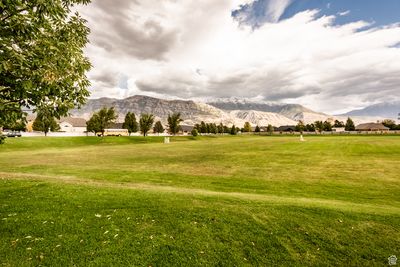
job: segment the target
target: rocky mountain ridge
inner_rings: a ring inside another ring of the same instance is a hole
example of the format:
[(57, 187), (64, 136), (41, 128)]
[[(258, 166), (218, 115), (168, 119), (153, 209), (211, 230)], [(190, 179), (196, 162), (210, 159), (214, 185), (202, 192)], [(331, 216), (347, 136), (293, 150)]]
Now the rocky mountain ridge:
[[(143, 113), (149, 113), (154, 114), (157, 120), (161, 120), (165, 125), (168, 115), (179, 111), (184, 120), (183, 124), (193, 125), (202, 121), (209, 123), (222, 123), (228, 125), (234, 124), (240, 126), (248, 121), (253, 125), (265, 126), (269, 124), (276, 126), (289, 125), (295, 125), (300, 120), (306, 123), (311, 123), (317, 120), (337, 119), (341, 120), (345, 120), (347, 116), (332, 116), (322, 113), (313, 111), (303, 106), (296, 104), (281, 104), (269, 103), (261, 101), (252, 101), (244, 99), (219, 99), (206, 102), (208, 103), (189, 100), (167, 100), (141, 95), (137, 95), (123, 99), (104, 98), (94, 99), (89, 99), (86, 105), (79, 109), (72, 110), (71, 115), (75, 117), (80, 117), (89, 119), (93, 113), (104, 107), (114, 107), (119, 116), (117, 121), (123, 121), (126, 113), (132, 112), (139, 116)], [(357, 123), (369, 122), (372, 117), (365, 118), (361, 117), (357, 117), (353, 120)], [(373, 117), (374, 121), (378, 118)]]

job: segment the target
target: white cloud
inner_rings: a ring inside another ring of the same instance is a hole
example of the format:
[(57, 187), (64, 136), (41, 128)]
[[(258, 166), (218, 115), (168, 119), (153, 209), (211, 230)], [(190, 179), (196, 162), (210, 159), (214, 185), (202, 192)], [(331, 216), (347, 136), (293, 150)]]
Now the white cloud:
[(278, 21), (288, 6), (291, 4), (292, 0), (270, 0), (269, 4), (268, 5), (268, 14), (272, 22), (278, 22)]
[[(128, 1), (96, 0), (89, 6), (81, 9), (91, 28), (91, 42), (86, 51), (94, 66), (91, 74), (93, 97), (105, 96), (122, 97), (137, 94), (186, 98), (195, 97), (263, 97), (268, 100), (300, 103), (315, 109), (327, 112), (349, 109), (389, 98), (400, 98), (400, 48), (392, 47), (400, 42), (400, 25), (364, 30), (370, 24), (361, 21), (339, 26), (334, 24), (335, 16), (317, 17), (317, 11), (306, 11), (278, 23), (267, 24), (255, 30), (238, 24), (231, 18), (231, 10), (246, 1), (187, 0), (180, 2), (173, 0), (146, 0)], [(271, 16), (279, 19), (290, 1), (271, 1)], [(117, 87), (122, 76), (128, 78), (128, 90)]]
[(340, 16), (346, 16), (350, 14), (351, 13), (350, 10), (345, 11), (336, 13)]

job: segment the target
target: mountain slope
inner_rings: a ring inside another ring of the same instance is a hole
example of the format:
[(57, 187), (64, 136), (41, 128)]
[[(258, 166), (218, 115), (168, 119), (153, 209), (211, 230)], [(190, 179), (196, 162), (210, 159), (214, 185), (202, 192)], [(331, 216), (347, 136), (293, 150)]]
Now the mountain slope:
[(349, 116), (364, 116), (379, 117), (383, 117), (387, 118), (396, 119), (399, 117), (400, 109), (400, 101), (396, 101), (394, 102), (388, 102), (372, 105), (365, 108), (364, 109), (356, 110), (351, 111), (342, 115)]
[(230, 111), (229, 114), (233, 117), (235, 117), (240, 119), (244, 121), (248, 121), (254, 125), (265, 126), (270, 124), (273, 125), (277, 126), (288, 125), (293, 125), (297, 124), (297, 122), (277, 113), (266, 112), (251, 110), (233, 110), (235, 111)]
[(325, 114), (316, 112), (309, 109), (301, 105), (297, 104), (281, 104), (271, 103), (260, 101), (255, 101), (243, 99), (231, 98), (226, 99), (220, 99), (214, 100), (207, 102), (207, 104), (226, 111), (239, 110), (249, 110), (260, 111), (264, 112), (277, 113), (286, 117), (292, 120), (307, 119), (312, 114), (318, 115), (318, 118), (325, 118), (330, 116)]
[[(165, 125), (168, 115), (176, 112), (180, 112), (185, 124), (192, 125), (201, 121), (219, 123), (230, 125), (234, 124), (240, 127), (247, 121), (254, 125), (265, 126), (269, 124), (277, 126), (292, 124), (296, 124), (296, 122), (278, 113), (250, 110), (248, 106), (245, 110), (222, 110), (214, 106), (209, 105), (205, 103), (199, 103), (189, 100), (166, 100), (145, 96), (138, 95), (123, 99), (115, 99), (109, 98), (91, 99), (79, 110), (76, 109), (71, 112), (72, 116), (89, 119), (93, 113), (104, 107), (114, 107), (119, 116), (118, 120), (122, 122), (127, 112), (133, 112), (138, 116), (142, 113), (150, 113), (155, 115), (157, 120), (161, 120)], [(279, 110), (284, 111), (283, 107)]]
[(73, 110), (71, 114), (88, 118), (96, 111), (104, 107), (114, 107), (121, 120), (129, 112), (133, 112), (138, 115), (142, 113), (151, 113), (158, 117), (163, 118), (174, 112), (180, 112), (182, 116), (187, 119), (193, 119), (199, 116), (212, 116), (217, 117), (222, 115), (220, 110), (205, 104), (200, 104), (193, 101), (173, 100), (166, 100), (145, 96), (136, 95), (125, 99), (113, 99), (109, 98), (91, 99), (79, 110)]

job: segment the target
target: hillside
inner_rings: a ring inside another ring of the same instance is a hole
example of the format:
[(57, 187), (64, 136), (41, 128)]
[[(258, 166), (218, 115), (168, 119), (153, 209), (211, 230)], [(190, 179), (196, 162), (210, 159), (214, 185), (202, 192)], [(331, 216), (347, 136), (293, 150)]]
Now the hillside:
[[(79, 110), (76, 109), (71, 112), (72, 116), (81, 117), (88, 119), (95, 112), (104, 107), (114, 107), (119, 115), (119, 120), (122, 121), (127, 112), (133, 112), (138, 115), (142, 113), (150, 113), (155, 115), (157, 119), (165, 123), (168, 115), (176, 112), (180, 112), (185, 124), (193, 125), (202, 121), (228, 124), (243, 125), (247, 120), (254, 125), (266, 125), (270, 124), (277, 126), (291, 124), (295, 124), (295, 121), (281, 114), (273, 112), (267, 112), (252, 110), (248, 107), (241, 110), (223, 110), (217, 107), (205, 103), (197, 102), (190, 100), (167, 100), (138, 95), (123, 99), (115, 99), (109, 98), (91, 99)], [(281, 107), (280, 111), (284, 111), (285, 107)], [(254, 108), (262, 108), (255, 105)]]
[(251, 110), (265, 112), (273, 113), (277, 113), (286, 117), (292, 120), (301, 120), (306, 119), (310, 116), (307, 114), (315, 114), (319, 118), (325, 118), (330, 116), (328, 115), (313, 111), (301, 105), (297, 104), (283, 104), (271, 103), (263, 101), (256, 101), (245, 99), (231, 98), (226, 99), (219, 99), (206, 102), (210, 105), (220, 109), (229, 111), (236, 110)]
[(400, 109), (400, 101), (395, 101), (391, 102), (386, 102), (373, 105), (357, 110), (353, 110), (343, 115), (347, 116), (364, 116), (383, 117), (387, 118), (396, 119), (399, 117)]

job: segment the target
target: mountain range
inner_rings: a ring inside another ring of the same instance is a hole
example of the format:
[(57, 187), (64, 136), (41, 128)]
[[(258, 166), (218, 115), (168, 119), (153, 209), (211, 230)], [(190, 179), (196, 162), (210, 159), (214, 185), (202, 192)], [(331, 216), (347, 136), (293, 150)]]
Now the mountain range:
[[(234, 98), (220, 99), (214, 99), (210, 101), (203, 102), (190, 100), (168, 100), (140, 95), (136, 95), (123, 99), (105, 98), (91, 99), (80, 109), (71, 110), (71, 116), (89, 119), (93, 113), (104, 107), (114, 107), (119, 116), (118, 120), (122, 122), (127, 112), (133, 112), (138, 116), (143, 113), (150, 113), (155, 115), (156, 119), (166, 123), (167, 116), (175, 112), (180, 112), (183, 119), (183, 124), (193, 125), (202, 121), (209, 123), (222, 123), (228, 125), (234, 124), (241, 127), (247, 120), (253, 125), (265, 126), (269, 124), (276, 126), (289, 125), (295, 125), (300, 120), (306, 123), (310, 123), (319, 120), (334, 119), (345, 120), (349, 115), (345, 114), (338, 116), (333, 116), (311, 110), (301, 105), (293, 104), (268, 103), (268, 102)], [(371, 117), (371, 112), (359, 113), (362, 114), (367, 114), (366, 117), (354, 115), (354, 121), (357, 123), (376, 121), (380, 117)]]
[(343, 115), (348, 116), (378, 116), (392, 119), (396, 119), (400, 117), (400, 101), (392, 101), (390, 102), (381, 103), (373, 105), (372, 105), (362, 109), (356, 110), (351, 111)]

